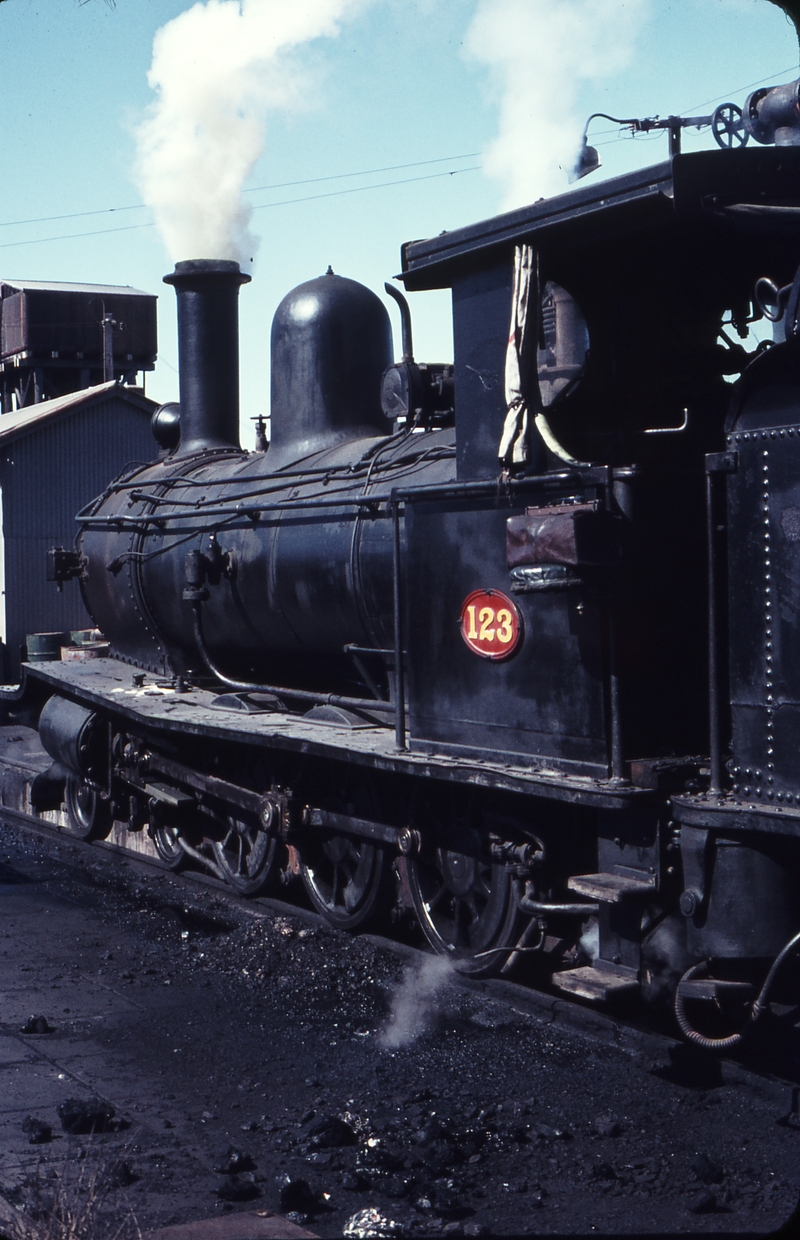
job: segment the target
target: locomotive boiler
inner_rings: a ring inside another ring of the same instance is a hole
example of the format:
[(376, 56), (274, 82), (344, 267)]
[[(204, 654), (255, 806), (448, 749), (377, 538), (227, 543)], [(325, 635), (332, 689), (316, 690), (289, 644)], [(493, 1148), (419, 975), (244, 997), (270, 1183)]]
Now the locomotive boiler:
[(80, 515), (75, 550), (54, 549), (50, 574), (61, 583), (77, 577), (91, 618), (112, 645), (110, 659), (29, 665), (12, 710), (39, 713), (40, 738), (54, 762), (47, 786), (63, 789), (74, 830), (88, 838), (117, 823), (150, 833), (166, 865), (203, 864), (246, 894), (300, 876), (314, 905), (335, 925), (352, 929), (381, 914), (413, 912), (432, 947), (472, 974), (525, 968), (546, 984), (589, 1001), (669, 997), (685, 1036), (707, 1047), (734, 1046), (776, 998), (796, 1002), (800, 859), (800, 626), (800, 152), (794, 144), (693, 153), (402, 248), (402, 280), (408, 292), (448, 287), (453, 295), (454, 365), (415, 361), (407, 301), (387, 284), (402, 313), (402, 359), (393, 361), (389, 312), (376, 294), (330, 271), (290, 292), (273, 319), (270, 430), (250, 453), (238, 444), (238, 265), (219, 261), (183, 261), (166, 280), (177, 290), (181, 402), (156, 414), (157, 459), (132, 466)]

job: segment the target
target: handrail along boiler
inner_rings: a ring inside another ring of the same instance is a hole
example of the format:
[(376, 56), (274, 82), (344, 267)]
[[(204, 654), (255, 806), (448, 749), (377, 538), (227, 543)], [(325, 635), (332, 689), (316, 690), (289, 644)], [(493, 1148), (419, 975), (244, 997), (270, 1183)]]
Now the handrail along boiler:
[[(412, 908), (432, 946), (472, 973), (525, 967), (584, 1000), (669, 997), (685, 1035), (705, 1046), (734, 1045), (773, 999), (796, 994), (800, 860), (800, 200), (800, 149), (783, 143), (673, 155), (668, 162), (402, 248), (405, 290), (452, 289), (455, 364), (415, 362), (408, 308), (402, 295), (403, 359), (393, 363), (389, 314), (376, 294), (330, 271), (290, 292), (273, 319), (271, 433), (268, 451), (245, 452), (238, 443), (237, 300), (244, 277), (233, 262), (192, 261), (176, 265), (181, 402), (155, 416), (159, 458), (130, 468), (81, 514), (75, 552), (54, 552), (53, 576), (78, 578), (91, 617), (112, 644), (111, 659), (27, 667), (22, 701), (41, 706), (40, 735), (66, 788), (74, 829), (90, 837), (116, 820), (151, 833), (167, 865), (194, 859), (249, 893), (276, 876), (301, 876), (312, 901), (336, 926), (357, 927), (381, 910)], [(775, 320), (774, 342), (753, 343), (753, 323)]]

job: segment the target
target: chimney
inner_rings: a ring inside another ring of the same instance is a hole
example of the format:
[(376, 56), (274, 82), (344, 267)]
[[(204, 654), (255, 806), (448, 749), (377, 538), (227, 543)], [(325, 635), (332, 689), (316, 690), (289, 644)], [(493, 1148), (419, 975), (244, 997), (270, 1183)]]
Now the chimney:
[(175, 271), (164, 277), (164, 282), (175, 286), (177, 298), (180, 402), (180, 444), (177, 455), (184, 456), (210, 450), (240, 449), (239, 428), (238, 294), (240, 285), (250, 281), (250, 276), (242, 273), (237, 262), (224, 260), (190, 260), (176, 263)]

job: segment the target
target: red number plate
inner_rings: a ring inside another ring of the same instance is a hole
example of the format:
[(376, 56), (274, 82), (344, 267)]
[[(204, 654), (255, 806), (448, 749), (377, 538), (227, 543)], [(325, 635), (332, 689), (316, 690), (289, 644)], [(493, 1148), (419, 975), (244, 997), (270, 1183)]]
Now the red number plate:
[(477, 654), (485, 658), (496, 660), (507, 658), (516, 648), (522, 636), (522, 623), (520, 614), (514, 602), (499, 591), (478, 589), (469, 594), (462, 605), (460, 623), (461, 634), (468, 647)]

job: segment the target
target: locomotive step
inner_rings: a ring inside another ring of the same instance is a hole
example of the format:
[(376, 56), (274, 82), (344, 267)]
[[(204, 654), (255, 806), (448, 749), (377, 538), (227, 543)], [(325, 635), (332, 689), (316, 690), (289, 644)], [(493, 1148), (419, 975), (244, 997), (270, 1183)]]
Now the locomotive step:
[(644, 880), (610, 873), (593, 874), (573, 876), (568, 879), (567, 885), (569, 889), (596, 901), (608, 903), (619, 903), (628, 898), (639, 896), (647, 896), (654, 892), (656, 884), (655, 875)]
[(553, 974), (551, 979), (554, 986), (563, 991), (594, 1002), (605, 1002), (614, 996), (637, 989), (639, 985), (638, 977), (635, 971), (612, 966), (603, 961), (597, 961), (595, 965), (585, 966)]

